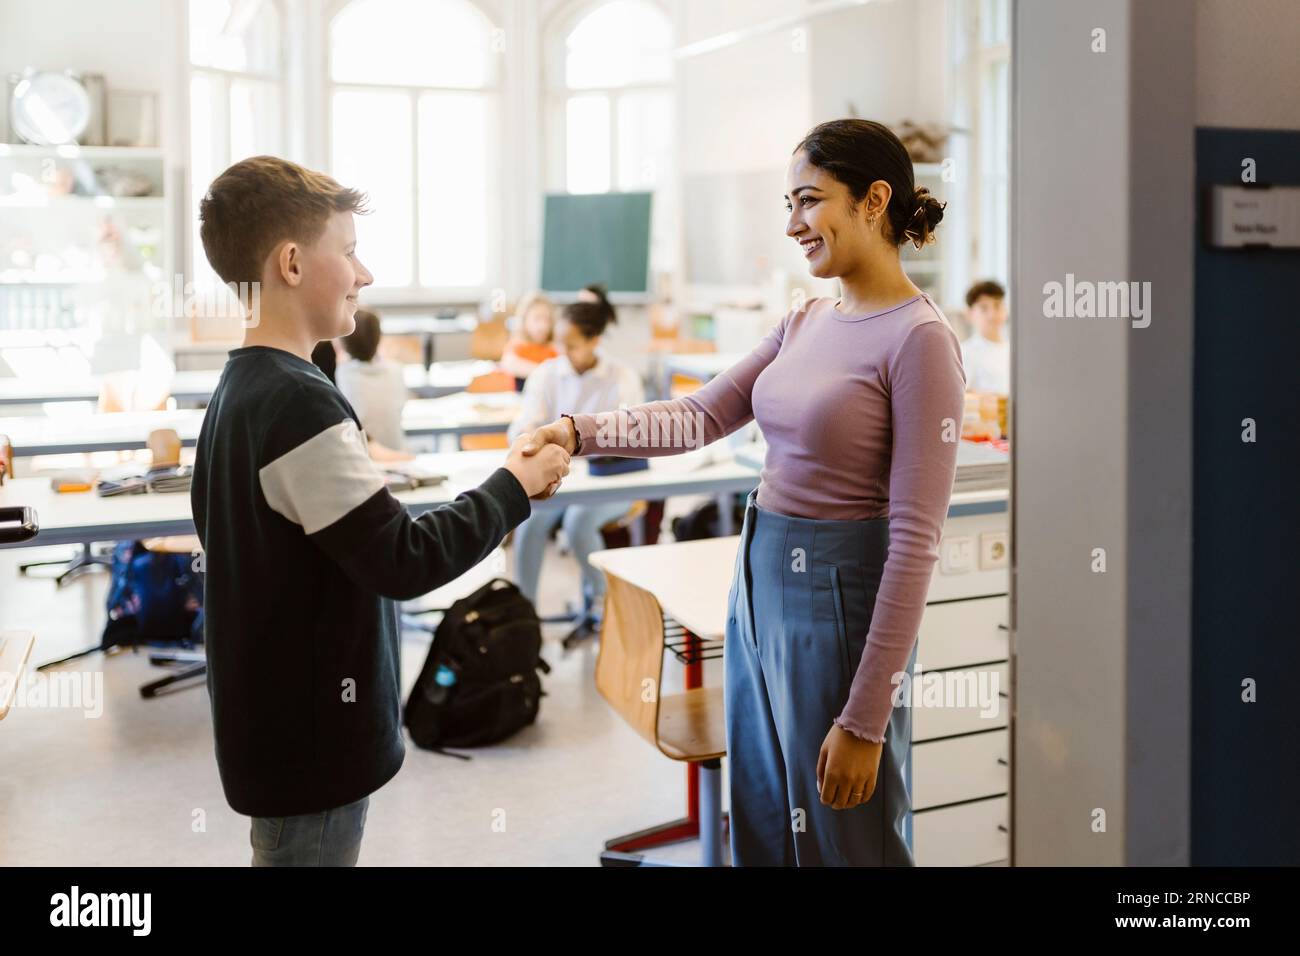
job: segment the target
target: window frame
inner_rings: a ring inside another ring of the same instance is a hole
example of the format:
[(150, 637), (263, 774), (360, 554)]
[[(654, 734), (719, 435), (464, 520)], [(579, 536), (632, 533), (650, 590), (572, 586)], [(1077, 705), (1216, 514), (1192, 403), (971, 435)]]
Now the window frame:
[[(508, 84), (509, 62), (505, 59), (496, 71), (493, 84), (477, 87), (391, 85), (384, 83), (337, 82), (333, 78), (331, 33), (334, 21), (355, 0), (330, 0), (323, 19), (323, 131), (324, 168), (333, 170), (334, 94), (341, 91), (401, 93), (407, 97), (410, 114), (411, 149), (410, 162), (412, 205), (414, 212), (411, 218), (412, 282), (404, 286), (373, 285), (366, 292), (366, 302), (376, 307), (424, 305), (451, 302), (474, 302), (482, 299), (501, 283), (492, 282), (494, 272), (502, 272), (504, 257), (503, 241), (505, 234), (501, 154), (506, 138), (504, 106)], [(424, 93), (451, 94), (480, 97), (487, 103), (489, 140), (486, 145), (488, 157), (485, 262), (485, 282), (475, 285), (445, 286), (425, 286), (420, 282), (420, 261), (419, 102)], [(455, 0), (476, 9), (492, 31), (502, 29), (492, 11), (478, 0)], [(364, 191), (366, 184), (346, 184)], [(359, 250), (361, 261), (366, 262), (364, 248)]]
[[(289, 62), (287, 38), (290, 14), (284, 0), (261, 0), (274, 9), (278, 20), (277, 41), (275, 48), (277, 67), (275, 74), (233, 70), (197, 64), (193, 61), (190, 45), (189, 0), (185, 0), (183, 16), (179, 18), (184, 52), (185, 78), (184, 89), (186, 126), (185, 130), (186, 176), (186, 222), (192, 224), (197, 221), (199, 201), (208, 184), (199, 184), (194, 181), (194, 134), (191, 104), (194, 78), (203, 77), (220, 85), (222, 95), (213, 95), (212, 102), (218, 106), (219, 122), (215, 123), (215, 139), (219, 140), (226, 167), (231, 164), (231, 98), (233, 83), (238, 81), (269, 86), (274, 90), (278, 113), (277, 121), (278, 155), (285, 152), (289, 138), (288, 66)], [(201, 275), (206, 278), (211, 272), (200, 243), (190, 241), (193, 229), (186, 229), (185, 244), (193, 247), (188, 249), (189, 280), (197, 284)]]
[[(544, 32), (542, 64), (542, 80), (543, 114), (545, 118), (543, 154), (545, 158), (544, 181), (548, 192), (568, 192), (567, 109), (570, 98), (585, 96), (603, 96), (607, 98), (609, 118), (609, 158), (610, 188), (605, 192), (618, 192), (619, 150), (619, 131), (618, 120), (620, 100), (625, 96), (650, 93), (664, 93), (675, 113), (675, 83), (672, 77), (662, 83), (638, 83), (596, 87), (568, 87), (566, 74), (567, 38), (586, 17), (615, 0), (574, 0), (552, 15)], [(658, 0), (638, 0), (658, 11), (672, 31), (676, 26), (671, 12)], [(655, 190), (667, 188), (667, 182), (660, 180)]]

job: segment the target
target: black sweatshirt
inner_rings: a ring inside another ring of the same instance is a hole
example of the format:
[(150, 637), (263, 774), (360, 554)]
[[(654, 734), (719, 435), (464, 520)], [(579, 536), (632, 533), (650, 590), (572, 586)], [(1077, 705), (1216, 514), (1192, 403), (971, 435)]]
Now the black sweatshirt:
[(414, 598), (454, 579), (482, 560), (530, 513), (530, 503), (519, 481), (504, 467), (453, 502), (413, 518), (385, 487), (352, 407), (315, 365), (284, 350), (256, 346), (234, 349), (215, 390), (199, 438), (191, 499), (205, 564), (205, 643), (218, 768), (228, 803), (240, 814), (277, 817), (317, 812), (359, 800), (392, 779), (402, 763), (399, 608), (394, 601)]

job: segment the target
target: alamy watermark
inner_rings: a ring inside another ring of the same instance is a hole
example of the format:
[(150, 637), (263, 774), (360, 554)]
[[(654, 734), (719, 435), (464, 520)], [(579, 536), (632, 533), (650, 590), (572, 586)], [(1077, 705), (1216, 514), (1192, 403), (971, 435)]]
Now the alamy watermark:
[(198, 284), (186, 280), (183, 274), (174, 275), (172, 283), (158, 282), (152, 285), (150, 291), (150, 315), (160, 319), (204, 318), (215, 319), (239, 319), (243, 328), (256, 328), (260, 322), (261, 283), (257, 281), (219, 284)]
[(48, 674), (37, 671), (17, 677), (11, 673), (0, 673), (0, 698), (14, 692), (14, 707), (37, 709), (82, 709), (84, 719), (94, 719), (103, 715), (103, 671), (61, 671)]
[(914, 673), (896, 672), (891, 679), (894, 686), (891, 698), (894, 707), (935, 708), (980, 708), (980, 717), (988, 719), (997, 718), (1000, 710), (1000, 674), (995, 670), (969, 670), (924, 672), (918, 664)]
[(629, 412), (624, 405), (618, 412), (601, 413), (596, 416), (598, 421), (596, 444), (602, 448), (701, 448), (706, 444), (704, 432), (704, 417), (702, 412), (656, 411)]
[(1043, 285), (1044, 302), (1043, 315), (1049, 318), (1119, 318), (1130, 319), (1133, 328), (1147, 328), (1151, 321), (1151, 283), (1147, 281), (1094, 282), (1087, 280), (1076, 281), (1073, 273), (1066, 273), (1065, 282), (1049, 281)]

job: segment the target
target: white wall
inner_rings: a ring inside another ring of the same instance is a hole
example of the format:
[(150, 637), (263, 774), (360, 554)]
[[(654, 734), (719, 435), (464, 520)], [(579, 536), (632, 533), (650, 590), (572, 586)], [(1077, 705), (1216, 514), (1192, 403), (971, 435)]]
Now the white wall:
[(946, 49), (946, 5), (944, 0), (881, 0), (818, 18), (812, 24), (811, 82), (814, 123), (854, 115), (894, 125), (905, 119), (921, 122), (947, 121), (944, 81), (948, 67)]
[[(84, 0), (0, 0), (0, 77), (31, 67), (41, 70), (95, 72), (104, 74), (108, 88), (162, 92), (167, 66), (160, 52), (172, 45), (165, 0), (117, 0), (111, 3), (95, 3)], [(7, 97), (0, 95), (0, 130), (7, 131)]]
[(1196, 123), (1200, 126), (1289, 129), (1300, 129), (1300, 78), (1296, 67), (1300, 59), (1300, 5), (1294, 0), (1197, 0), (1195, 33), (1196, 61)]

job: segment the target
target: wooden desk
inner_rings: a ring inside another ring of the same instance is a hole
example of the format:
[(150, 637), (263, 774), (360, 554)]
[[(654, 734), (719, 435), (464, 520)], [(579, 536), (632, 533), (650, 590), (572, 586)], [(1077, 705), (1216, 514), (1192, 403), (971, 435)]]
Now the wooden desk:
[[(152, 493), (102, 498), (92, 492), (56, 494), (46, 477), (8, 479), (0, 489), (0, 507), (21, 505), (35, 507), (40, 517), (41, 533), (16, 547), (29, 547), (191, 534), (195, 532), (188, 493)], [(758, 470), (724, 457), (713, 461), (708, 448), (678, 456), (651, 459), (651, 469), (615, 475), (594, 477), (588, 474), (586, 459), (573, 458), (572, 469), (553, 498), (533, 503), (534, 510), (561, 508), (571, 504), (598, 503), (698, 494), (725, 495), (746, 492), (758, 484)], [(420, 514), (452, 499), (483, 481), (507, 456), (503, 449), (418, 456), (416, 462), (449, 477), (441, 484), (396, 494), (413, 514)]]
[[(71, 402), (97, 402), (105, 380), (101, 375), (68, 382), (33, 382), (26, 379), (0, 378), (0, 405), (28, 405)], [(220, 370), (177, 371), (171, 379), (168, 392), (180, 405), (205, 403), (210, 400), (220, 377)]]
[[(146, 446), (149, 433), (157, 429), (175, 429), (184, 447), (196, 446), (206, 410), (135, 412), (48, 417), (20, 417), (0, 418), (0, 433), (10, 436), (15, 457), (142, 449)], [(518, 413), (521, 401), (516, 393), (469, 394), (463, 391), (438, 398), (409, 400), (403, 410), (402, 429), (407, 436), (442, 436), (456, 438), (462, 435), (503, 432)]]
[(0, 719), (4, 718), (16, 699), (20, 682), (34, 643), (34, 634), (26, 631), (0, 631)]
[[(595, 552), (589, 560), (606, 574), (608, 581), (605, 621), (596, 671), (597, 687), (605, 698), (640, 735), (670, 758), (687, 761), (687, 804), (686, 817), (607, 841), (601, 862), (613, 865), (644, 864), (641, 850), (699, 837), (704, 866), (718, 866), (722, 861), (721, 758), (726, 752), (723, 688), (703, 685), (703, 660), (717, 655), (717, 640), (723, 637), (729, 592), (739, 540), (738, 536)], [(663, 655), (670, 650), (686, 664), (685, 693), (657, 695), (646, 701), (643, 686), (648, 678), (661, 690)]]
[(740, 537), (735, 536), (597, 551), (589, 557), (592, 565), (654, 595), (665, 613), (701, 638), (722, 639), (728, 610), (727, 603)]

